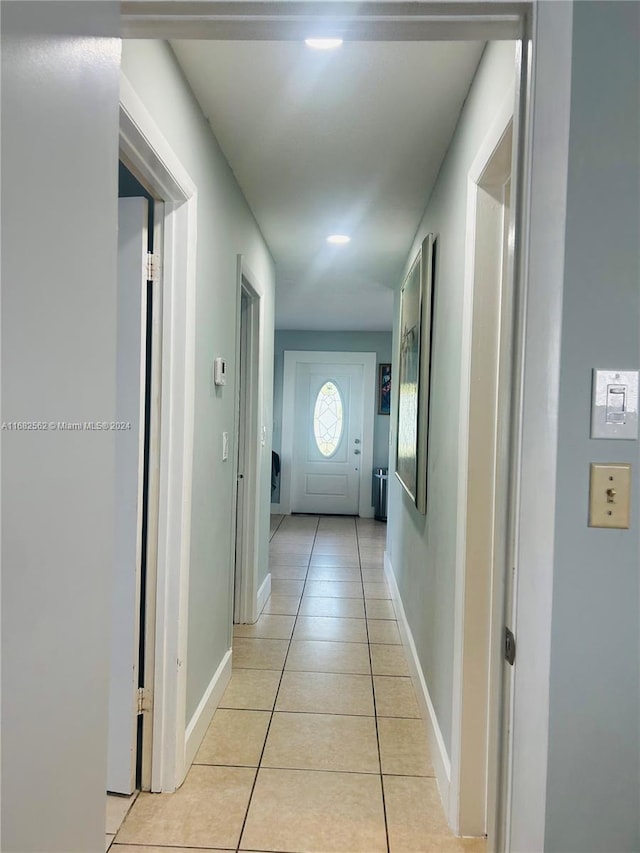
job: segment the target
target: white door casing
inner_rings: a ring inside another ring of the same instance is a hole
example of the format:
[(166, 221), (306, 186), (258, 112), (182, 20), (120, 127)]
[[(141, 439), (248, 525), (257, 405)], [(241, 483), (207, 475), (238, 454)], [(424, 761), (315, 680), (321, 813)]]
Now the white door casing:
[[(309, 363), (297, 362), (296, 374), (291, 506), (292, 512), (358, 515), (359, 501), (363, 414), (363, 364), (344, 365), (327, 363)], [(316, 410), (323, 406), (323, 397), (332, 401), (330, 417), (336, 426), (334, 440), (324, 443), (321, 451), (315, 433)]]
[(128, 80), (122, 74), (120, 97), (120, 155), (122, 160), (151, 191), (154, 196), (165, 200), (162, 259), (163, 298), (160, 408), (162, 438), (158, 479), (158, 525), (153, 724), (151, 787), (153, 791), (171, 792), (180, 785), (186, 772), (186, 673), (191, 496), (194, 404), (195, 270), (197, 227), (197, 188)]
[(235, 531), (230, 558), (234, 568), (230, 593), (233, 621), (240, 624), (255, 623), (259, 614), (258, 565), (260, 556), (258, 530), (260, 514), (260, 468), (266, 443), (265, 430), (263, 426), (262, 371), (260, 348), (264, 290), (262, 284), (242, 255), (237, 255), (237, 331), (236, 362), (239, 367), (234, 435), (238, 446), (238, 452), (234, 463), (236, 476), (233, 496), (234, 516), (233, 527)]
[[(324, 500), (324, 509), (301, 508), (300, 503), (293, 503), (293, 486), (303, 475), (296, 471), (296, 463), (294, 459), (296, 398), (296, 379), (299, 364), (308, 365), (315, 370), (318, 365), (325, 365), (326, 380), (337, 376), (336, 370), (344, 371), (349, 367), (357, 366), (362, 370), (362, 431), (360, 435), (356, 433), (345, 434), (346, 445), (352, 468), (358, 467), (357, 502), (351, 504), (351, 509), (337, 508), (338, 513), (354, 513), (364, 517), (373, 517), (372, 500), (373, 429), (374, 423), (376, 353), (351, 352), (285, 351), (284, 358), (282, 438), (281, 457), (281, 511), (286, 514), (292, 511), (313, 512), (336, 512), (334, 499), (332, 510), (331, 499)], [(360, 444), (355, 443), (355, 438), (360, 438)], [(357, 455), (352, 452), (357, 449), (361, 451)], [(307, 395), (307, 406), (311, 403)], [(307, 502), (304, 506), (312, 506)]]
[(148, 204), (145, 198), (119, 199), (118, 224), (118, 289), (116, 427), (115, 436), (116, 492), (115, 538), (111, 620), (111, 671), (110, 676), (107, 791), (130, 795), (135, 789), (137, 749), (137, 699), (140, 628), (140, 597), (144, 447), (144, 398), (146, 351), (146, 271)]
[(513, 325), (513, 243), (508, 240), (509, 210), (504, 191), (512, 170), (512, 129), (515, 93), (510, 87), (468, 173), (463, 366), (460, 405), (457, 556), (456, 560), (455, 639), (451, 796), (449, 813), (451, 825), (462, 835), (483, 835), (490, 829), (489, 845), (494, 844), (495, 781), (498, 747), (494, 735), (500, 713), (495, 699), (496, 681), (501, 679), (503, 659), (498, 657), (498, 639), (504, 627), (502, 596), (506, 571), (506, 556), (509, 454), (511, 368)]

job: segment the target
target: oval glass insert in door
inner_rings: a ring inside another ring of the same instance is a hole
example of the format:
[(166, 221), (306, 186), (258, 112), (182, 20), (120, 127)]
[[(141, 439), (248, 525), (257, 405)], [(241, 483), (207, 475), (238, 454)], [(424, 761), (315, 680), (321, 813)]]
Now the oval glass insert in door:
[(321, 387), (317, 395), (314, 408), (313, 422), (314, 438), (319, 451), (326, 459), (330, 458), (336, 453), (342, 438), (344, 421), (342, 396), (336, 384), (328, 379)]

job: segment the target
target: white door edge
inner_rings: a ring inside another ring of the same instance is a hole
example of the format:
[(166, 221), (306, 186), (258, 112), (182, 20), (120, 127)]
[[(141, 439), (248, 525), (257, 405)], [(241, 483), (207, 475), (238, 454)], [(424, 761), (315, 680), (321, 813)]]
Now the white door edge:
[(194, 413), (194, 371), (197, 191), (195, 185), (128, 80), (122, 74), (120, 97), (120, 153), (124, 162), (165, 204), (163, 267), (163, 326), (161, 430), (163, 438), (160, 458), (157, 579), (151, 789), (155, 792), (176, 790), (186, 771), (185, 760), (188, 593)]
[(121, 421), (131, 418), (128, 430), (117, 433), (115, 446), (116, 504), (111, 622), (111, 662), (109, 697), (109, 728), (107, 758), (107, 791), (129, 796), (135, 791), (138, 754), (137, 737), (137, 705), (139, 670), (144, 472), (147, 295), (148, 201), (144, 198), (118, 198), (118, 298), (116, 418)]
[(364, 352), (300, 351), (286, 350), (284, 354), (282, 426), (281, 464), (281, 480), (280, 509), (285, 514), (291, 514), (291, 493), (294, 432), (295, 392), (295, 372), (297, 363), (322, 363), (353, 364), (364, 365), (363, 385), (364, 393), (362, 457), (360, 468), (360, 489), (358, 511), (359, 517), (372, 518), (374, 513), (372, 502), (373, 448), (375, 393), (376, 353)]

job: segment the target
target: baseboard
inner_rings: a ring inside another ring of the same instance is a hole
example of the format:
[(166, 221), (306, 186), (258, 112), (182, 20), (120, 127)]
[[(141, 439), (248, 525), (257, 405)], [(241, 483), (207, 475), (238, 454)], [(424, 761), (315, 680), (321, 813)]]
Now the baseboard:
[(232, 666), (232, 652), (230, 648), (226, 653), (214, 675), (188, 725), (185, 734), (185, 776), (195, 758), (196, 754), (230, 679)]
[(385, 572), (392, 594), (400, 634), (407, 656), (411, 676), (423, 720), (426, 726), (433, 764), (445, 814), (449, 815), (449, 806), (451, 782), (451, 763), (424, 676), (410, 628), (408, 623), (391, 563), (385, 550), (384, 561)]
[(271, 573), (268, 573), (258, 591), (257, 600), (257, 615), (260, 615), (271, 593)]

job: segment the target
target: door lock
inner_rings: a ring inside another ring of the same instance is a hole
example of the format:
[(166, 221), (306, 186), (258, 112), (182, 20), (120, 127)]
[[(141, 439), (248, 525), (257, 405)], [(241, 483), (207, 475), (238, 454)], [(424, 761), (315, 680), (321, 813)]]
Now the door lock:
[(360, 439), (356, 438), (355, 440), (354, 438), (354, 443), (357, 444), (361, 444)]

